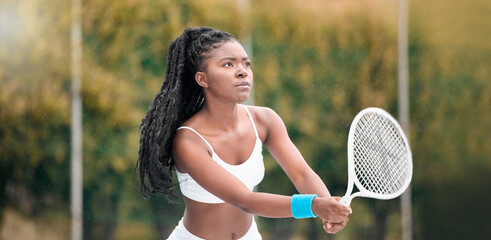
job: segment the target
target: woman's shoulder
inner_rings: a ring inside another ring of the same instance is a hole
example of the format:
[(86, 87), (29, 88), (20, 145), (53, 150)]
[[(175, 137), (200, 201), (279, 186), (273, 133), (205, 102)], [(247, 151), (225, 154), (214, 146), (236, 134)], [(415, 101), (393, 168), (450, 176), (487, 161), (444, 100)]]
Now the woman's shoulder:
[(200, 136), (201, 129), (202, 130), (200, 117), (195, 114), (187, 120), (180, 125), (176, 130), (174, 137), (174, 144), (179, 143), (190, 143), (188, 142), (201, 143)]
[(279, 117), (279, 116), (272, 108), (261, 106), (246, 105), (254, 119), (256, 119), (260, 121), (262, 120), (267, 121), (272, 119), (273, 118)]
[(270, 133), (275, 129), (280, 126), (284, 126), (283, 120), (281, 118), (272, 108), (260, 106), (247, 106), (252, 116), (259, 134), (262, 141), (265, 142)]

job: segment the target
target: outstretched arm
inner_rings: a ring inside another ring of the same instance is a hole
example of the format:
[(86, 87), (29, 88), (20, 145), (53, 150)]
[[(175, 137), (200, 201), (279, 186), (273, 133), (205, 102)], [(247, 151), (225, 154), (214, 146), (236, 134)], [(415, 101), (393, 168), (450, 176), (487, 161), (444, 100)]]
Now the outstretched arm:
[(277, 161), (300, 193), (305, 194), (314, 193), (321, 197), (331, 197), (331, 195), (324, 183), (316, 173), (308, 165), (299, 151), (289, 138), (285, 125), (282, 120), (273, 110), (265, 108), (263, 116), (269, 120), (265, 121), (260, 121), (266, 123), (267, 137), (264, 143), (268, 150)]
[[(284, 122), (272, 109), (262, 108), (264, 119), (261, 123), (265, 124), (267, 131), (265, 144), (269, 151), (286, 173), (299, 192), (303, 194), (316, 194), (320, 197), (324, 197), (331, 200), (331, 206), (336, 205), (340, 198), (332, 198), (330, 193), (326, 186), (319, 176), (311, 169), (289, 137)], [(324, 229), (329, 233), (334, 233), (339, 231), (346, 225), (348, 220), (347, 218), (340, 222), (329, 222), (324, 217)], [(320, 206), (315, 202), (319, 199), (314, 199), (313, 206), (314, 212), (325, 210), (326, 209), (315, 209)], [(350, 212), (352, 210), (348, 208)]]

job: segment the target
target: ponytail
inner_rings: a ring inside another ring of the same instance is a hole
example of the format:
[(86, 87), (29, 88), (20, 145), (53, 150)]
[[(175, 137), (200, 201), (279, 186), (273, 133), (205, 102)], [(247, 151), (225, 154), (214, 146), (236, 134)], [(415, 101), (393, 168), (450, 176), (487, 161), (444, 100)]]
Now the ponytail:
[(194, 78), (197, 71), (202, 71), (205, 67), (203, 63), (208, 56), (211, 50), (217, 48), (226, 41), (235, 40), (232, 34), (205, 27), (187, 28), (181, 35), (170, 44), (167, 59), (167, 67), (164, 81), (160, 90), (156, 95), (140, 125), (140, 144), (138, 160), (135, 169), (139, 167), (141, 193), (147, 200), (151, 194), (159, 193), (176, 197), (173, 191), (174, 185), (172, 174), (174, 163), (172, 155), (172, 145), (176, 129), (192, 116), (200, 110), (205, 100), (201, 87), (197, 84)]

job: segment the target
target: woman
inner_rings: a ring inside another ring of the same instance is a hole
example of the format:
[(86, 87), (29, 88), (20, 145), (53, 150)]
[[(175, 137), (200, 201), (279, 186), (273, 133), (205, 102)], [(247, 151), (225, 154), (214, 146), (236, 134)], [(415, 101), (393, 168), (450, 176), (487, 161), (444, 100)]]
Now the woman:
[[(141, 132), (138, 164), (140, 175), (142, 193), (146, 197), (151, 193), (173, 194), (172, 170), (176, 172), (186, 207), (183, 218), (168, 239), (261, 239), (253, 215), (275, 218), (295, 217), (300, 218), (321, 216), (327, 233), (335, 233), (346, 226), (351, 209), (341, 205), (333, 198), (320, 178), (307, 164), (288, 136), (284, 123), (274, 111), (268, 108), (241, 105), (249, 96), (253, 82), (253, 74), (250, 67), (250, 60), (243, 48), (231, 34), (205, 27), (187, 29), (170, 45), (165, 80), (140, 126)], [(263, 143), (283, 169), (301, 194), (290, 196), (253, 192), (253, 188), (263, 179), (264, 171), (262, 152)]]

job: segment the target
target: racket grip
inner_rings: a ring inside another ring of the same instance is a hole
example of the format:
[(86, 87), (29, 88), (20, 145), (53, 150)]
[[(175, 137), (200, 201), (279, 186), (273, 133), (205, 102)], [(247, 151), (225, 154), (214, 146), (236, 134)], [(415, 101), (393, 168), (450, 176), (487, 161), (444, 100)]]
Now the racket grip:
[(353, 199), (348, 196), (344, 196), (340, 199), (339, 203), (344, 206), (349, 206), (351, 202), (351, 199)]

